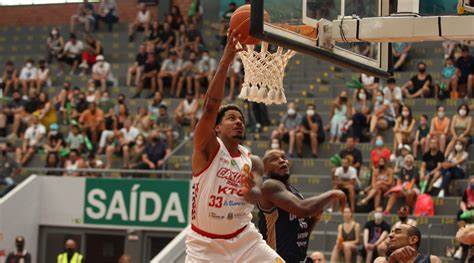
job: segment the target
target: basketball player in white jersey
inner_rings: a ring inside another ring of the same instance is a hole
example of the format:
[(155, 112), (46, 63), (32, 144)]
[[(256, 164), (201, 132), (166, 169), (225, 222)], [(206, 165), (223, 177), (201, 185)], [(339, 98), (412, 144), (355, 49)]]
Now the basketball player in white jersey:
[(205, 97), (203, 114), (196, 126), (194, 133), (194, 142), (192, 158), (193, 179), (192, 216), (191, 228), (187, 234), (186, 241), (186, 262), (240, 262), (285, 262), (266, 243), (252, 222), (251, 212), (260, 196), (261, 177), (263, 173), (263, 164), (258, 157), (251, 155), (249, 151), (240, 144), (244, 137), (245, 127), (245, 121), (241, 109), (236, 105), (225, 105), (221, 107), (224, 91), (226, 73), (236, 54), (241, 50), (236, 48), (236, 31), (230, 33), (227, 44), (215, 75), (211, 82)]

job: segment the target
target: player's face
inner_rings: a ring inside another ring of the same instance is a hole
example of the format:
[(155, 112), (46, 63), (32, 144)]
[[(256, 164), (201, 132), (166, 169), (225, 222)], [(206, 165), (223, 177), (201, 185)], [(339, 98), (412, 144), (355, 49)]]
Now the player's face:
[(394, 251), (402, 247), (408, 246), (413, 244), (417, 242), (416, 237), (412, 237), (410, 238), (408, 234), (408, 230), (409, 226), (405, 224), (401, 224), (400, 226), (393, 228), (391, 232), (388, 237), (389, 238), (388, 249), (389, 253)]
[(234, 139), (242, 140), (244, 139), (245, 131), (245, 124), (244, 119), (240, 112), (236, 110), (230, 110), (226, 111), (224, 116), (222, 119), (221, 123), (216, 127), (217, 131), (218, 132), (227, 137), (230, 137)]
[(285, 177), (287, 178), (289, 174), (290, 170), (289, 162), (284, 152), (279, 150), (275, 150), (270, 153), (270, 155), (268, 158), (265, 163), (265, 168), (268, 174), (272, 176)]

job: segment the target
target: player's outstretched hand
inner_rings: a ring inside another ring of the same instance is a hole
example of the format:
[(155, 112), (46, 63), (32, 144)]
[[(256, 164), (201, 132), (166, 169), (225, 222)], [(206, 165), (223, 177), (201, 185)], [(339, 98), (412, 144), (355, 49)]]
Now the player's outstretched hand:
[(339, 207), (342, 214), (346, 204), (346, 196), (344, 192), (340, 190), (333, 190), (333, 195), (334, 199), (338, 201), (339, 203)]
[(240, 39), (240, 37), (239, 28), (238, 28), (234, 30), (229, 30), (227, 41), (222, 58), (224, 60), (228, 61), (229, 63), (233, 61), (236, 54), (237, 53), (245, 49), (243, 48), (239, 48), (237, 47), (238, 39)]
[(241, 180), (241, 191), (243, 195), (247, 194), (256, 184), (255, 178), (253, 174), (251, 173), (242, 173)]
[(407, 261), (415, 256), (416, 256), (417, 252), (415, 249), (409, 246), (405, 246), (405, 247), (400, 248), (391, 253), (390, 257), (388, 262), (409, 262)]

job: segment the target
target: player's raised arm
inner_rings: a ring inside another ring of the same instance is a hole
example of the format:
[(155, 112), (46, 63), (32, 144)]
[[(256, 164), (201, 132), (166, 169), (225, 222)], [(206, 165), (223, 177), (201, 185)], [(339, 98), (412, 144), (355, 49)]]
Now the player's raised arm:
[(241, 177), (242, 183), (242, 190), (244, 199), (249, 203), (256, 204), (261, 196), (261, 192), (262, 178), (264, 172), (264, 168), (262, 160), (256, 155), (251, 155), (252, 165), (252, 169), (251, 173), (245, 174)]
[[(229, 66), (234, 60), (236, 53), (241, 50), (236, 47), (237, 41), (237, 31), (234, 31), (229, 34), (228, 40), (216, 72), (210, 84), (205, 96), (203, 108), (203, 113), (201, 118), (198, 122), (195, 129), (194, 134), (193, 159), (194, 160), (200, 159), (196, 162), (193, 162), (193, 171), (198, 171), (203, 169), (211, 157), (210, 155), (215, 152), (218, 145), (214, 129), (218, 111), (224, 96), (225, 80)], [(196, 164), (203, 164), (203, 167), (194, 167)]]
[(324, 206), (335, 199), (339, 200), (342, 208), (345, 206), (345, 194), (339, 190), (332, 190), (316, 196), (302, 200), (297, 197), (289, 191), (287, 191), (285, 185), (281, 182), (274, 180), (266, 180), (261, 187), (262, 195), (266, 200), (271, 202), (275, 206), (288, 212), (295, 215), (300, 218), (311, 217), (323, 210)]

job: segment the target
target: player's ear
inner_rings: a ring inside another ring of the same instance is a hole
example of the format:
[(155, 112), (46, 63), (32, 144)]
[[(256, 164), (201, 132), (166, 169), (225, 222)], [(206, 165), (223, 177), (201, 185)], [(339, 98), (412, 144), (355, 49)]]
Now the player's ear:
[(214, 129), (216, 134), (220, 131), (220, 124), (217, 124)]
[(411, 245), (415, 245), (418, 241), (418, 237), (416, 236), (411, 236), (409, 237), (408, 238), (409, 243), (410, 247)]

